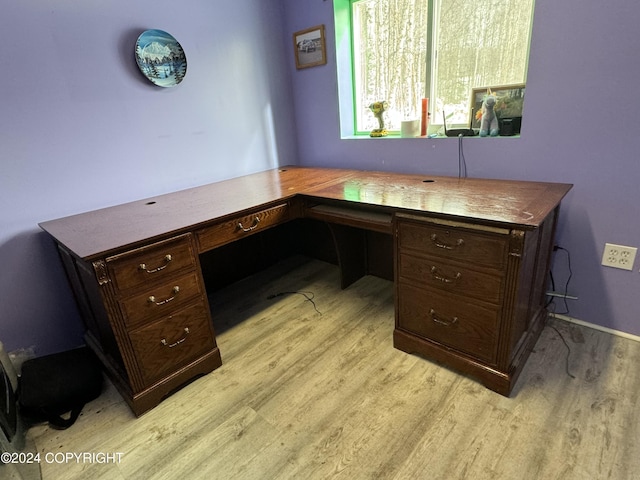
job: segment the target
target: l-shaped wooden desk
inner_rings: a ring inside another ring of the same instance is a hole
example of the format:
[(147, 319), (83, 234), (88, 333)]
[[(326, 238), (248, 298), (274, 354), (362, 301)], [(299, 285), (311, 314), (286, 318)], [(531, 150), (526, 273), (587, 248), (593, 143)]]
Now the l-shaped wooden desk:
[(136, 415), (144, 413), (186, 382), (221, 365), (200, 264), (200, 255), (245, 237), (302, 218), (328, 222), (336, 248), (344, 288), (368, 271), (361, 231), (376, 231), (393, 239), (393, 253), (396, 321), (393, 339), (396, 348), (432, 359), (473, 377), (499, 393), (508, 396), (546, 320), (545, 292), (560, 202), (572, 186), (568, 184), (445, 177), (320, 168), (285, 167), (42, 223), (40, 227), (54, 237), (86, 327), (86, 340)]

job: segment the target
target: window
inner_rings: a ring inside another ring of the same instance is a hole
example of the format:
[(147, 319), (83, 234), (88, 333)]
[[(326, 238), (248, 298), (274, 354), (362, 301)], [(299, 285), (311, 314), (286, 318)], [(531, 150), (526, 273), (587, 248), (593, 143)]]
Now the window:
[[(350, 71), (353, 98), (350, 102), (342, 102), (345, 96), (341, 94), (341, 110), (348, 103), (353, 110), (354, 133), (365, 133), (379, 125), (367, 106), (375, 101), (386, 100), (389, 106), (385, 116), (385, 125), (390, 131), (399, 130), (401, 119), (419, 118), (422, 97), (429, 98), (430, 126), (435, 129), (443, 123), (443, 113), (447, 119), (447, 125), (468, 125), (471, 117), (471, 92), (473, 88), (526, 83), (527, 66), (534, 0), (487, 0), (483, 2), (460, 0), (343, 0), (343, 9), (336, 0), (336, 30), (338, 51), (345, 33), (343, 24), (347, 17), (344, 13), (348, 2), (348, 28), (351, 44), (350, 61), (341, 63), (339, 50), (339, 69), (347, 67)], [(351, 117), (341, 113), (342, 120)]]

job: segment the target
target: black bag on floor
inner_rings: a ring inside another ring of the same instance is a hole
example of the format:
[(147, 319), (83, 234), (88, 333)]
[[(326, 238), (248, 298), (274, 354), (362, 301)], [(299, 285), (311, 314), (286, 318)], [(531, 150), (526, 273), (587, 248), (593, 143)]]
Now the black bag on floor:
[[(27, 360), (23, 363), (19, 386), (18, 400), (21, 414), (27, 421), (37, 422), (48, 421), (53, 428), (66, 429), (75, 423), (85, 404), (99, 396), (102, 389), (103, 379), (100, 365), (93, 353), (86, 346), (77, 349)], [(62, 415), (70, 413), (69, 418), (65, 419)]]

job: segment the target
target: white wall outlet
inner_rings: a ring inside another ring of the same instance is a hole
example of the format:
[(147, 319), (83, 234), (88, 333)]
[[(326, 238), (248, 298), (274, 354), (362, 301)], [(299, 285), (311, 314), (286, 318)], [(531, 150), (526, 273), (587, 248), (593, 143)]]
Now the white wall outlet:
[(627, 270), (633, 270), (633, 265), (637, 251), (636, 247), (623, 246), (614, 244), (606, 243), (605, 246), (602, 258), (602, 265)]

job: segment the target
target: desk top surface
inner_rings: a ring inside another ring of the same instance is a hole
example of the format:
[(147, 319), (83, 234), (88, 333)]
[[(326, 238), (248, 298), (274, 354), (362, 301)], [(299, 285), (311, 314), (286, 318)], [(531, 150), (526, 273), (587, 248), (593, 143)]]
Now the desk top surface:
[(120, 248), (140, 244), (145, 241), (194, 230), (213, 222), (253, 208), (287, 199), (297, 195), (348, 202), (357, 205), (367, 205), (396, 212), (419, 213), (453, 217), (528, 229), (536, 228), (557, 205), (571, 188), (571, 184), (432, 176), (338, 169), (295, 167), (283, 167), (254, 174), (41, 223), (40, 227), (81, 258), (90, 259)]

